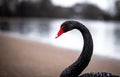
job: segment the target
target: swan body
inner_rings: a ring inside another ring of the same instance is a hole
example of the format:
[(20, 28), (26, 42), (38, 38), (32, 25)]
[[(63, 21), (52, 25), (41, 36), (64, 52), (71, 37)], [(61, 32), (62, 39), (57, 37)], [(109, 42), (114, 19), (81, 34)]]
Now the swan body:
[(82, 35), (84, 40), (84, 44), (83, 49), (78, 59), (71, 65), (63, 70), (63, 71), (60, 75), (60, 77), (120, 77), (120, 76), (114, 75), (110, 73), (103, 72), (99, 72), (95, 73), (94, 72), (88, 73), (81, 75), (80, 75), (83, 70), (87, 67), (91, 59), (91, 58), (93, 51), (93, 40), (91, 34), (87, 28), (81, 23), (77, 21), (65, 21), (61, 26), (59, 31), (56, 37), (57, 38), (64, 33), (65, 33), (71, 30), (76, 29), (80, 31)]

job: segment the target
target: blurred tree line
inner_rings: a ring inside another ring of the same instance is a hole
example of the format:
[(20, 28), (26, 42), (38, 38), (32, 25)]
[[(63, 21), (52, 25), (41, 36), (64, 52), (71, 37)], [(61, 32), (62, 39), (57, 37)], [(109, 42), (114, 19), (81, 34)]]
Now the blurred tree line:
[(120, 2), (119, 0), (115, 2), (116, 8), (116, 15), (114, 16), (112, 16), (108, 13), (102, 10), (96, 6), (91, 4), (76, 4), (72, 7), (67, 8), (58, 6), (54, 6), (51, 1), (52, 0), (34, 0), (36, 1), (32, 0), (0, 0), (0, 16), (3, 17), (38, 17), (55, 18), (77, 18), (92, 19), (109, 20), (120, 20)]
[(120, 20), (120, 0), (117, 0), (115, 4), (116, 6), (116, 14), (114, 18), (116, 20)]

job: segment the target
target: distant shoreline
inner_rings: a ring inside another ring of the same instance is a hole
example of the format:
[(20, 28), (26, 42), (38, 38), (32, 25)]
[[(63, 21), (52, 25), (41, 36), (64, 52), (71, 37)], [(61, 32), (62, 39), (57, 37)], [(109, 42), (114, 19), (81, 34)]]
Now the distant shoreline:
[[(19, 33), (19, 32), (18, 33), (17, 32), (16, 33), (14, 32), (13, 33), (5, 32), (5, 31), (2, 32), (2, 31), (0, 31), (0, 34), (4, 34), (4, 35), (7, 35), (11, 37), (14, 37), (19, 39), (23, 39), (23, 40), (31, 40), (36, 42), (42, 42), (42, 43), (46, 43), (37, 39), (37, 40), (29, 37), (26, 37), (27, 35), (26, 34), (25, 35), (24, 34), (22, 35), (22, 33)], [(110, 58), (110, 59), (116, 59), (116, 60), (120, 60), (120, 58), (118, 57), (119, 55), (116, 56), (111, 56), (111, 55), (105, 56), (105, 55), (99, 55), (99, 54), (97, 54), (96, 53), (93, 55), (100, 56), (100, 57), (105, 57), (109, 59)], [(72, 49), (74, 51), (80, 52), (76, 49), (76, 50)], [(113, 54), (116, 54), (116, 53), (113, 53)], [(62, 20), (63, 21), (63, 20)], [(14, 34), (15, 33), (15, 34)], [(52, 44), (53, 45), (53, 44)], [(59, 47), (59, 46), (58, 46)], [(69, 48), (70, 49), (70, 48)]]

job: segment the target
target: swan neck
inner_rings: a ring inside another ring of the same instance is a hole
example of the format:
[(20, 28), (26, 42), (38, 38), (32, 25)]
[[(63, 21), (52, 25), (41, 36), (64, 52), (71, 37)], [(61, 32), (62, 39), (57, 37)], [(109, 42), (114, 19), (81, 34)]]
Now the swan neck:
[(89, 31), (83, 24), (79, 23), (78, 24), (80, 25), (77, 25), (76, 29), (78, 29), (81, 33), (83, 37), (84, 43), (82, 51), (79, 57), (76, 61), (77, 62), (73, 63), (73, 66), (77, 67), (75, 66), (79, 67), (77, 68), (76, 71), (79, 70), (79, 74), (86, 68), (89, 63), (90, 62), (93, 51), (93, 42), (91, 34)]
[(83, 37), (84, 43), (82, 51), (80, 55), (76, 61), (62, 72), (60, 77), (78, 77), (81, 73), (87, 66), (89, 63), (90, 62), (93, 50), (93, 42), (92, 37), (89, 31), (83, 24), (76, 22), (75, 24), (74, 22), (74, 27), (75, 25), (74, 29), (78, 29), (81, 33)]

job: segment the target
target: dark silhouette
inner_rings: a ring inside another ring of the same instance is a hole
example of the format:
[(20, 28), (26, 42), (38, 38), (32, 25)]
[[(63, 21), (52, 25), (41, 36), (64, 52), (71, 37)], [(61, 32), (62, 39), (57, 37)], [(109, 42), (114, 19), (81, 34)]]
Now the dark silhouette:
[[(34, 0), (36, 1), (32, 0), (0, 0), (0, 16), (3, 17), (21, 17), (19, 18), (29, 17), (46, 18), (77, 18), (88, 19), (97, 20), (95, 19), (100, 20), (111, 20), (112, 18), (112, 15), (106, 12), (100, 8), (95, 5), (88, 3), (81, 3), (83, 4), (78, 3), (71, 7), (67, 7), (55, 6), (52, 2), (51, 0)], [(120, 17), (118, 17), (119, 15), (119, 4), (117, 0), (116, 13), (117, 11), (116, 15), (117, 14), (115, 18), (113, 15), (114, 19), (117, 18), (119, 19)]]
[(84, 40), (84, 44), (82, 52), (78, 59), (71, 65), (64, 70), (61, 74), (60, 77), (79, 77), (77, 76), (82, 77), (120, 77), (120, 76), (117, 76), (110, 73), (103, 72), (93, 73), (95, 72), (91, 73), (87, 73), (80, 76), (78, 75), (81, 74), (82, 71), (86, 68), (89, 63), (90, 62), (93, 51), (93, 42), (92, 37), (88, 29), (82, 24), (76, 21), (67, 21), (65, 22), (61, 25), (60, 30), (58, 33), (56, 38), (58, 38), (61, 34), (69, 31), (73, 29), (78, 29), (82, 34)]
[(95, 19), (100, 20), (109, 20), (110, 19), (110, 15), (95, 5), (86, 3), (82, 4), (78, 4), (80, 3), (77, 4), (73, 6), (73, 10), (74, 14), (73, 12), (74, 16), (75, 16), (79, 18), (88, 19), (90, 19), (97, 20)]
[(118, 0), (116, 0), (115, 4), (115, 8), (116, 12), (114, 19), (116, 20), (120, 20), (120, 1)]

